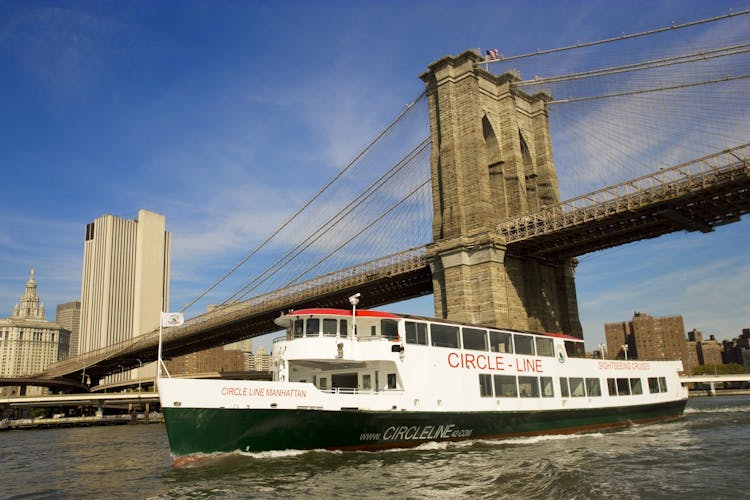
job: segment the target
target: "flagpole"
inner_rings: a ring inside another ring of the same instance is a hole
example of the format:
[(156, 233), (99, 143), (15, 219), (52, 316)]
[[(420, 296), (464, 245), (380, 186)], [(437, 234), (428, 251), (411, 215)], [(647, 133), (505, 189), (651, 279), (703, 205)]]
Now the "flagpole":
[(162, 364), (162, 316), (163, 312), (160, 312), (159, 327), (158, 351), (157, 356), (157, 372), (156, 376), (157, 380), (161, 378)]
[(157, 381), (161, 378), (162, 366), (162, 332), (164, 317), (164, 290), (162, 290), (161, 297), (160, 305), (159, 328), (158, 348), (157, 353), (157, 372), (156, 377)]

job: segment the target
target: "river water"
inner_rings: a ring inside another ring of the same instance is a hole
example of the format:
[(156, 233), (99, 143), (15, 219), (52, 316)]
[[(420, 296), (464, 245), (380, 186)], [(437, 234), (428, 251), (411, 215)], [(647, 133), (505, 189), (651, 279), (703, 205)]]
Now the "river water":
[(290, 451), (255, 454), (230, 454), (177, 468), (172, 466), (164, 425), (160, 424), (0, 432), (0, 498), (322, 498), (341, 497), (364, 498), (559, 498), (563, 499), (614, 498), (750, 498), (750, 395), (690, 399), (684, 418), (676, 421), (584, 435), (523, 438), (494, 441), (475, 440), (456, 443), (429, 443), (416, 449), (367, 452)]

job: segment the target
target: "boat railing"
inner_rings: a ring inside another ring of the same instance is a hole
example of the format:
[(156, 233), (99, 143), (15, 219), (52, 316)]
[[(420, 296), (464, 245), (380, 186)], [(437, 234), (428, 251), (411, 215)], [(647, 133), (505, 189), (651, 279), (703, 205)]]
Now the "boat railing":
[(337, 388), (325, 389), (319, 390), (324, 393), (331, 394), (354, 395), (378, 395), (385, 394), (400, 393), (404, 390), (396, 389), (382, 389), (378, 391), (370, 389), (363, 390), (363, 389), (344, 387), (335, 387)]

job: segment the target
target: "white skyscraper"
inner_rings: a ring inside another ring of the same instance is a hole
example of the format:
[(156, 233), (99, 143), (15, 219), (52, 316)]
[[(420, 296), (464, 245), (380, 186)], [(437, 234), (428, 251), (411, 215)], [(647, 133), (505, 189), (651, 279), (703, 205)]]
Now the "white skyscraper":
[(158, 328), (162, 309), (169, 304), (170, 234), (165, 230), (166, 222), (164, 216), (141, 209), (136, 220), (128, 220), (110, 215), (104, 215), (87, 225), (85, 235), (81, 303), (80, 333), (78, 355), (134, 338)]

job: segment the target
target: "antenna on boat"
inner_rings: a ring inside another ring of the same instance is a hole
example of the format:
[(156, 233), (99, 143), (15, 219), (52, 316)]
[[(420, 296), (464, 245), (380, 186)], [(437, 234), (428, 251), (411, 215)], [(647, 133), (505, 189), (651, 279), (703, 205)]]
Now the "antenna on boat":
[(352, 337), (356, 336), (356, 306), (358, 305), (360, 297), (361, 297), (361, 293), (357, 293), (347, 298), (352, 306)]

